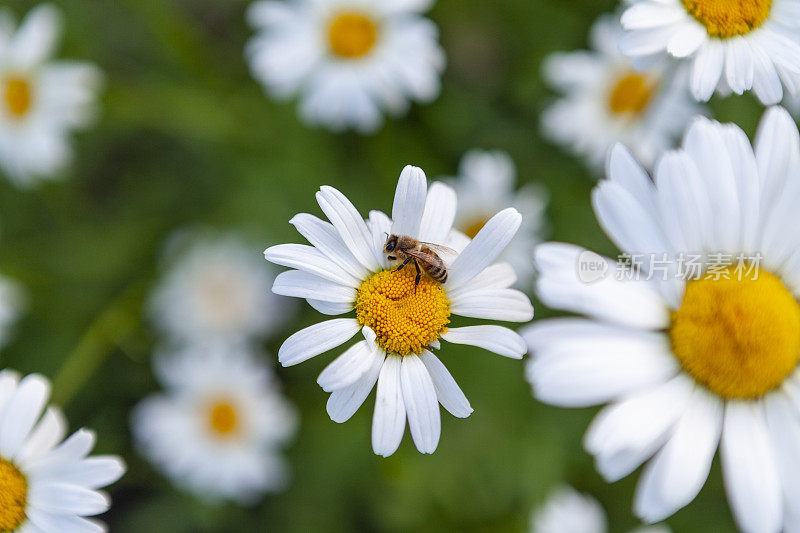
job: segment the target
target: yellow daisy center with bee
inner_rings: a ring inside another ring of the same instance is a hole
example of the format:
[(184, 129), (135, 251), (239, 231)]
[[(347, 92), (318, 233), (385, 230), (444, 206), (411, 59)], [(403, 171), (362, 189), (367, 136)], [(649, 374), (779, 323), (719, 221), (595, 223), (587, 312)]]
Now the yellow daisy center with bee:
[(705, 27), (708, 35), (712, 37), (725, 39), (747, 34), (760, 27), (770, 14), (772, 0), (682, 0), (685, 10)]
[(358, 59), (367, 55), (374, 47), (377, 41), (379, 28), (377, 23), (371, 16), (358, 12), (342, 12), (332, 18), (328, 28), (328, 38), (330, 51), (338, 57), (348, 59)]
[(415, 281), (416, 273), (412, 265), (407, 265), (403, 270), (397, 271), (389, 270), (378, 272), (364, 281), (358, 290), (355, 304), (358, 324), (369, 327), (376, 333), (376, 343), (388, 353), (395, 353), (400, 355), (419, 354), (444, 333), (450, 321), (449, 302), (442, 286), (424, 273), (415, 291)]
[(722, 277), (707, 275), (702, 278), (688, 282), (681, 307), (672, 314), (672, 322), (669, 332), (674, 353), (686, 371), (711, 391), (726, 399), (750, 399), (759, 397), (776, 387), (795, 369), (800, 359), (800, 305), (778, 277), (764, 270), (751, 269), (747, 272), (736, 271), (730, 266)]
[(0, 531), (5, 532), (14, 531), (25, 522), (28, 486), (26, 477), (10, 462), (0, 458)]
[(30, 83), (26, 78), (13, 76), (5, 79), (3, 89), (3, 95), (6, 108), (13, 117), (20, 118), (24, 116), (31, 108), (33, 97), (33, 91)]
[(208, 427), (212, 434), (221, 437), (225, 437), (230, 436), (236, 433), (240, 427), (240, 417), (237, 409), (232, 402), (225, 400), (219, 400), (211, 403), (208, 409)]
[(610, 110), (615, 114), (625, 114), (638, 115), (646, 108), (652, 97), (656, 88), (656, 83), (647, 76), (636, 72), (626, 72), (616, 80), (611, 89), (608, 99), (608, 105)]

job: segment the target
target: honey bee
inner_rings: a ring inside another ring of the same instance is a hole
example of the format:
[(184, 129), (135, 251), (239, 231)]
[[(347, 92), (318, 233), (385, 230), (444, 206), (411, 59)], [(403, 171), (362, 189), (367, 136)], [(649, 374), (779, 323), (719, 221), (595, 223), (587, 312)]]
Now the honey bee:
[(435, 281), (443, 284), (447, 279), (448, 273), (446, 264), (439, 254), (445, 255), (449, 254), (454, 255), (458, 253), (453, 250), (443, 246), (417, 240), (409, 236), (389, 235), (384, 247), (384, 252), (390, 261), (400, 260), (403, 262), (393, 271), (398, 272), (410, 263), (413, 263), (416, 270), (415, 291), (420, 282), (423, 271)]

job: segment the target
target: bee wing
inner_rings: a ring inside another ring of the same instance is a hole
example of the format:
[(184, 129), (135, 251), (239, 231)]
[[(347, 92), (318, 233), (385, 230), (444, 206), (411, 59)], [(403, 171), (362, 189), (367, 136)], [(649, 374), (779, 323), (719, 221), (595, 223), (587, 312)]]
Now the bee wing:
[(443, 245), (421, 241), (421, 243), (428, 247), (439, 255), (441, 259), (448, 263), (452, 262), (458, 255), (457, 251), (453, 249)]

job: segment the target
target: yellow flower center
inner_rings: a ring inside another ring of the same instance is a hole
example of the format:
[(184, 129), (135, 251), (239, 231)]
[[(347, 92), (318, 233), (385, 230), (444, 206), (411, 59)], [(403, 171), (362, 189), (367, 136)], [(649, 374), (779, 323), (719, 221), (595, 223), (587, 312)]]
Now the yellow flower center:
[(772, 0), (682, 0), (685, 10), (705, 27), (708, 35), (712, 37), (725, 39), (740, 35), (745, 35), (761, 26), (768, 16), (771, 8)]
[(441, 335), (450, 321), (449, 303), (444, 290), (441, 285), (423, 273), (415, 292), (415, 273), (414, 265), (410, 264), (400, 271), (387, 270), (376, 273), (363, 282), (357, 292), (356, 309), (358, 323), (363, 326), (368, 326), (376, 333), (376, 343), (388, 353), (395, 353), (400, 355), (419, 354)]
[(642, 74), (634, 72), (627, 72), (617, 80), (610, 93), (608, 102), (609, 108), (614, 114), (628, 114), (637, 115), (645, 109), (655, 91), (656, 85), (651, 79)]
[(0, 532), (9, 532), (14, 531), (25, 522), (26, 518), (27, 488), (28, 490), (27, 481), (24, 475), (10, 462), (0, 458)]
[(672, 314), (672, 324), (669, 332), (673, 351), (687, 372), (713, 392), (724, 398), (757, 398), (780, 384), (797, 365), (800, 358), (800, 305), (778, 277), (762, 269), (758, 272), (738, 273), (731, 267), (726, 272), (730, 279), (713, 279), (708, 275), (701, 279), (688, 282), (681, 307)]
[(220, 437), (226, 437), (235, 433), (240, 427), (240, 418), (236, 408), (232, 403), (226, 400), (212, 402), (209, 408), (208, 415), (208, 426), (212, 433)]
[(5, 79), (4, 86), (4, 98), (7, 109), (11, 115), (17, 118), (23, 117), (30, 109), (32, 102), (32, 88), (30, 83), (27, 79), (20, 77), (10, 77)]
[(333, 17), (328, 28), (328, 36), (330, 51), (341, 58), (356, 59), (366, 56), (373, 48), (376, 43), (378, 34), (378, 23), (371, 17), (359, 12), (343, 12)]
[(477, 218), (465, 226), (462, 232), (470, 238), (470, 239), (474, 239), (478, 233), (488, 221), (490, 219), (485, 217)]

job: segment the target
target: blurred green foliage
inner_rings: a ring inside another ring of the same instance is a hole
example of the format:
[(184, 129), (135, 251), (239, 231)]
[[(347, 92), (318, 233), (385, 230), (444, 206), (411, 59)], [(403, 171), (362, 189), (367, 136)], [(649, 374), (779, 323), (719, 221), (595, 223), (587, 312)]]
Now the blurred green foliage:
[[(249, 74), (242, 50), (251, 33), (243, 18), (248, 0), (66, 0), (59, 2), (66, 19), (61, 57), (91, 60), (106, 73), (102, 118), (94, 128), (77, 136), (75, 163), (64, 180), (25, 192), (0, 181), (0, 269), (22, 281), (30, 295), (28, 310), (3, 358), (4, 366), (55, 377), (55, 399), (64, 405), (74, 430), (84, 425), (98, 430), (99, 451), (123, 454), (130, 471), (111, 491), (115, 505), (105, 518), (113, 532), (366, 531), (518, 531), (527, 529), (530, 512), (556, 484), (567, 482), (596, 496), (608, 511), (612, 531), (626, 531), (637, 524), (630, 512), (635, 476), (609, 486), (599, 478), (580, 442), (593, 411), (553, 409), (533, 401), (520, 363), (473, 349), (448, 346), (441, 355), (476, 410), (470, 418), (458, 421), (444, 412), (441, 444), (433, 456), (419, 455), (407, 435), (398, 453), (386, 460), (373, 455), (370, 444), (371, 398), (348, 424), (334, 425), (325, 412), (326, 396), (314, 381), (331, 354), (290, 369), (278, 369), (286, 393), (302, 412), (302, 428), (288, 455), (295, 471), (291, 489), (246, 510), (227, 505), (207, 506), (177, 491), (130, 448), (128, 410), (156, 386), (148, 362), (155, 340), (141, 317), (141, 303), (155, 279), (162, 242), (172, 230), (193, 223), (238, 230), (265, 245), (300, 240), (287, 221), (297, 211), (319, 213), (313, 194), (321, 183), (340, 187), (362, 211), (390, 208), (396, 177), (407, 162), (422, 166), (430, 177), (454, 173), (462, 152), (473, 147), (505, 149), (516, 159), (521, 182), (536, 181), (550, 189), (552, 237), (612, 254), (615, 250), (596, 225), (588, 198), (595, 176), (539, 138), (538, 115), (551, 96), (541, 82), (538, 65), (548, 52), (586, 47), (586, 32), (598, 14), (615, 8), (611, 0), (440, 0), (430, 14), (439, 26), (449, 61), (441, 97), (429, 107), (415, 107), (406, 119), (392, 120), (374, 138), (307, 129), (298, 122), (293, 104), (272, 104)], [(668, 521), (675, 531), (733, 531), (717, 464), (698, 499)], [(751, 134), (760, 112), (750, 97), (715, 103), (719, 118), (738, 121)], [(287, 334), (320, 318), (307, 307), (299, 320), (265, 346), (273, 355)], [(21, 0), (10, 3), (19, 16), (36, 3)], [(538, 318), (552, 314), (537, 304)]]

